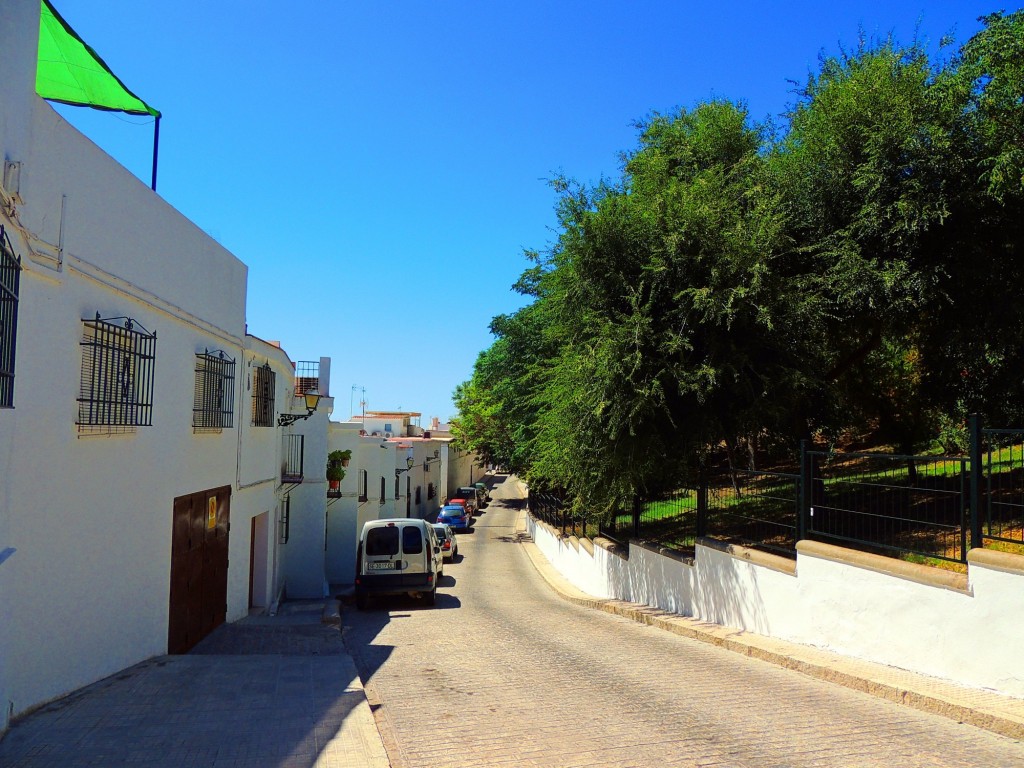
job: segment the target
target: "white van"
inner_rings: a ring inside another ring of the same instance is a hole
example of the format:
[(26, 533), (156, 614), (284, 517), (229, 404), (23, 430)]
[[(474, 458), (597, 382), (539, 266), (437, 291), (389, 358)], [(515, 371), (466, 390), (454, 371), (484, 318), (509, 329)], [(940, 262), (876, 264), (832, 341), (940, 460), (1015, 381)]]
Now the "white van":
[(374, 519), (365, 523), (360, 536), (356, 560), (355, 595), (357, 608), (364, 609), (372, 595), (408, 593), (425, 597), (428, 605), (434, 605), (437, 582), (443, 572), (443, 557), (440, 544), (431, 525), (424, 520), (408, 518)]

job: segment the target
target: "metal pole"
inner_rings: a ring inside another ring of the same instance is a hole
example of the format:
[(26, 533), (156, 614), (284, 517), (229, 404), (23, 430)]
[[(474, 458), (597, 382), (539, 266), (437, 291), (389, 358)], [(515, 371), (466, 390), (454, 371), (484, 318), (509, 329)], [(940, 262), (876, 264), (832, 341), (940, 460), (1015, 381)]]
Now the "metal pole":
[(982, 440), (981, 415), (976, 413), (970, 415), (968, 421), (969, 434), (970, 470), (970, 505), (971, 547), (978, 548), (983, 547), (982, 504), (982, 492), (981, 487), (983, 475), (982, 456)]
[(158, 151), (159, 147), (159, 133), (161, 116), (157, 115), (155, 118), (153, 156), (151, 189), (156, 192), (157, 184)]
[(798, 493), (797, 525), (796, 536), (797, 542), (807, 538), (808, 526), (808, 517), (811, 504), (811, 490), (812, 478), (811, 466), (807, 440), (800, 440), (800, 479)]
[(695, 533), (697, 538), (702, 538), (707, 535), (708, 487), (706, 473), (702, 470), (699, 475), (697, 494), (696, 528)]

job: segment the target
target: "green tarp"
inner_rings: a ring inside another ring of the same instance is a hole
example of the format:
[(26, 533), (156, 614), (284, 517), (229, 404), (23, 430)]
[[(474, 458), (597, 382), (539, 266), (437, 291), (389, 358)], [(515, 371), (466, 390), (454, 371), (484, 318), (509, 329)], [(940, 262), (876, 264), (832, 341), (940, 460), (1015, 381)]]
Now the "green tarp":
[(54, 9), (48, 0), (42, 0), (36, 84), (36, 93), (45, 99), (72, 105), (158, 117), (160, 113), (133, 94), (111, 71), (95, 51), (81, 40), (75, 32)]

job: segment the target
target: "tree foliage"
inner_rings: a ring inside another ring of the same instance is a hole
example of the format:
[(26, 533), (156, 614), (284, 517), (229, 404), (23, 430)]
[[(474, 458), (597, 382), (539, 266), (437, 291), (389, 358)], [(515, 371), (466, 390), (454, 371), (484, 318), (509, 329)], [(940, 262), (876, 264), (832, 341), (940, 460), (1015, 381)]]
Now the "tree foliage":
[(621, 178), (589, 187), (556, 178), (558, 237), (548, 251), (528, 253), (530, 263), (516, 287), (533, 301), (519, 312), (493, 320), (494, 343), (478, 358), (472, 378), (456, 390), (458, 435), (473, 450), (524, 475), (533, 486), (563, 488), (589, 510), (611, 510), (637, 493), (649, 494), (678, 485), (712, 447), (790, 441), (815, 433), (874, 428), (905, 449), (935, 434), (965, 409), (984, 409), (995, 419), (1021, 418), (1024, 381), (1021, 228), (1024, 191), (1024, 13), (986, 16), (984, 29), (950, 59), (933, 63), (920, 46), (879, 40), (822, 60), (801, 89), (783, 131), (752, 121), (743, 104), (717, 99), (668, 115), (654, 114), (638, 125), (638, 148), (624, 156)]

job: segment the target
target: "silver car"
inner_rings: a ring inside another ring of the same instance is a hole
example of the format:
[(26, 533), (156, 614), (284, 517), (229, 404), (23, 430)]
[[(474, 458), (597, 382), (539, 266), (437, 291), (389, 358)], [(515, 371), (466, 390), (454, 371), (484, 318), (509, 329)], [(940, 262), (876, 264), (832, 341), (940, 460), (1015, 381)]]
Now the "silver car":
[(446, 524), (432, 524), (438, 539), (444, 561), (454, 561), (458, 554), (458, 549), (457, 540), (454, 532), (450, 526)]

